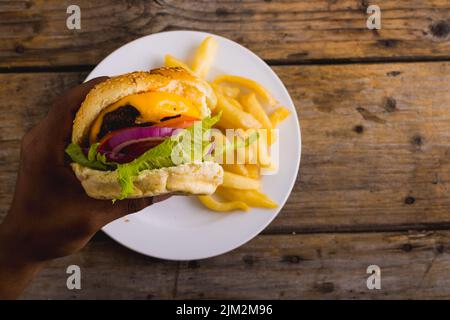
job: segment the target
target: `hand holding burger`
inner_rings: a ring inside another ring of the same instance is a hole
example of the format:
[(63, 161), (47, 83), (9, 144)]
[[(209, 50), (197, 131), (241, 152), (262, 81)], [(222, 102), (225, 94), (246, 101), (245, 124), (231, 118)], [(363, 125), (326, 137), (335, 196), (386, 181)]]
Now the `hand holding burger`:
[[(28, 284), (37, 272), (51, 259), (71, 254), (81, 249), (101, 227), (120, 217), (140, 210), (167, 197), (168, 193), (199, 194), (211, 194), (222, 180), (222, 169), (218, 164), (202, 159), (174, 164), (169, 154), (178, 145), (176, 140), (171, 139), (174, 129), (189, 128), (196, 122), (202, 121), (206, 130), (218, 119), (210, 118), (208, 105), (214, 105), (215, 97), (210, 87), (201, 80), (181, 69), (163, 69), (147, 72), (138, 72), (112, 78), (98, 78), (76, 87), (57, 99), (47, 116), (26, 134), (22, 140), (19, 172), (13, 202), (8, 214), (0, 227), (0, 299), (16, 298)], [(115, 202), (100, 199), (123, 199)], [(64, 150), (70, 155), (71, 159), (65, 155)]]
[(21, 145), (20, 166), (12, 205), (0, 228), (0, 299), (16, 298), (33, 278), (34, 274), (42, 268), (46, 261), (58, 257), (69, 255), (81, 249), (101, 227), (120, 217), (137, 211), (165, 198), (165, 196), (121, 200), (116, 202), (98, 200), (88, 197), (71, 169), (63, 151), (71, 140), (72, 125), (75, 114), (88, 93), (92, 88), (109, 78), (103, 77), (88, 82), (74, 88), (56, 100), (46, 117), (42, 120), (24, 136)]

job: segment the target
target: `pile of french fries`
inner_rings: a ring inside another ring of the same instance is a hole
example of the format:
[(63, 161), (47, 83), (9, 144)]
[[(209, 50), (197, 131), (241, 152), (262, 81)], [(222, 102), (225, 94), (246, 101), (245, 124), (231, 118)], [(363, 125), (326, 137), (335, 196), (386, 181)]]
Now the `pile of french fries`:
[[(290, 115), (289, 110), (281, 106), (264, 87), (255, 81), (243, 77), (232, 75), (221, 75), (210, 83), (217, 97), (217, 106), (212, 110), (212, 114), (223, 113), (216, 127), (222, 131), (222, 140), (229, 142), (225, 134), (226, 129), (240, 129), (242, 133), (242, 139), (248, 137), (251, 132), (258, 132), (258, 142), (235, 150), (236, 158), (239, 158), (239, 153), (243, 151), (242, 160), (238, 163), (223, 162), (224, 176), (223, 183), (213, 195), (198, 196), (202, 204), (213, 211), (222, 212), (237, 210), (248, 211), (250, 207), (277, 208), (277, 204), (261, 191), (261, 168), (274, 170), (274, 164), (271, 159), (269, 150), (272, 143), (276, 141), (277, 137), (274, 130), (282, 121)], [(214, 61), (218, 48), (217, 40), (213, 37), (207, 37), (196, 50), (192, 63), (188, 64), (170, 55), (165, 55), (165, 65), (171, 67), (181, 67), (205, 79)]]

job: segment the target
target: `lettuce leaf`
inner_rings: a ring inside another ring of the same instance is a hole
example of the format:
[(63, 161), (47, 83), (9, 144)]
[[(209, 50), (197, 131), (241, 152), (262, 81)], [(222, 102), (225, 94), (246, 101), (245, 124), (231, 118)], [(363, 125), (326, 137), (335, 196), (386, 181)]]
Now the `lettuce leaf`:
[(201, 121), (201, 125), (198, 123), (184, 130), (165, 140), (157, 146), (149, 150), (131, 162), (124, 164), (119, 164), (117, 167), (119, 182), (121, 186), (121, 195), (119, 199), (124, 199), (133, 192), (133, 181), (138, 176), (141, 171), (163, 168), (190, 162), (195, 161), (202, 161), (204, 154), (203, 150), (209, 143), (209, 141), (204, 141), (203, 137), (206, 131), (212, 128), (212, 126), (218, 122), (221, 116), (221, 112), (215, 116), (205, 118)]
[(107, 161), (105, 156), (97, 152), (98, 143), (91, 145), (91, 146), (88, 152), (88, 156), (85, 155), (81, 147), (78, 144), (70, 143), (65, 150), (65, 151), (70, 157), (73, 161), (82, 165), (89, 168), (103, 171), (110, 170), (114, 169), (118, 164), (107, 162)]

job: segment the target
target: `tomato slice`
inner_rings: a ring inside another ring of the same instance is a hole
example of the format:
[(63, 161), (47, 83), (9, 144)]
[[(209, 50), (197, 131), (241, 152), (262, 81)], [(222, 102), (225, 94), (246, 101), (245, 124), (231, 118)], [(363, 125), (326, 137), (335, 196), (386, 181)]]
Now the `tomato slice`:
[(158, 126), (162, 126), (172, 128), (179, 128), (184, 129), (189, 127), (193, 125), (195, 121), (199, 121), (199, 119), (194, 117), (182, 115), (182, 116), (164, 121), (163, 121), (155, 125)]

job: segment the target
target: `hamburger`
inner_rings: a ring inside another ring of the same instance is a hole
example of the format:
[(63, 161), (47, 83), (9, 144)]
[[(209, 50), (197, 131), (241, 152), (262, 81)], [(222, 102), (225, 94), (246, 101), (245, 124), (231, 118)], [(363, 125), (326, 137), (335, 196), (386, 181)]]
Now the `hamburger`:
[(223, 170), (220, 165), (212, 161), (210, 155), (213, 146), (208, 139), (198, 139), (199, 133), (201, 137), (219, 120), (220, 115), (211, 117), (210, 110), (215, 107), (216, 98), (212, 89), (206, 81), (181, 68), (160, 68), (145, 72), (134, 72), (110, 78), (94, 87), (87, 95), (76, 115), (73, 124), (71, 144), (65, 150), (72, 160), (71, 167), (88, 195), (97, 199), (118, 199), (148, 197), (168, 193), (191, 194), (212, 194), (218, 185), (222, 183)]

